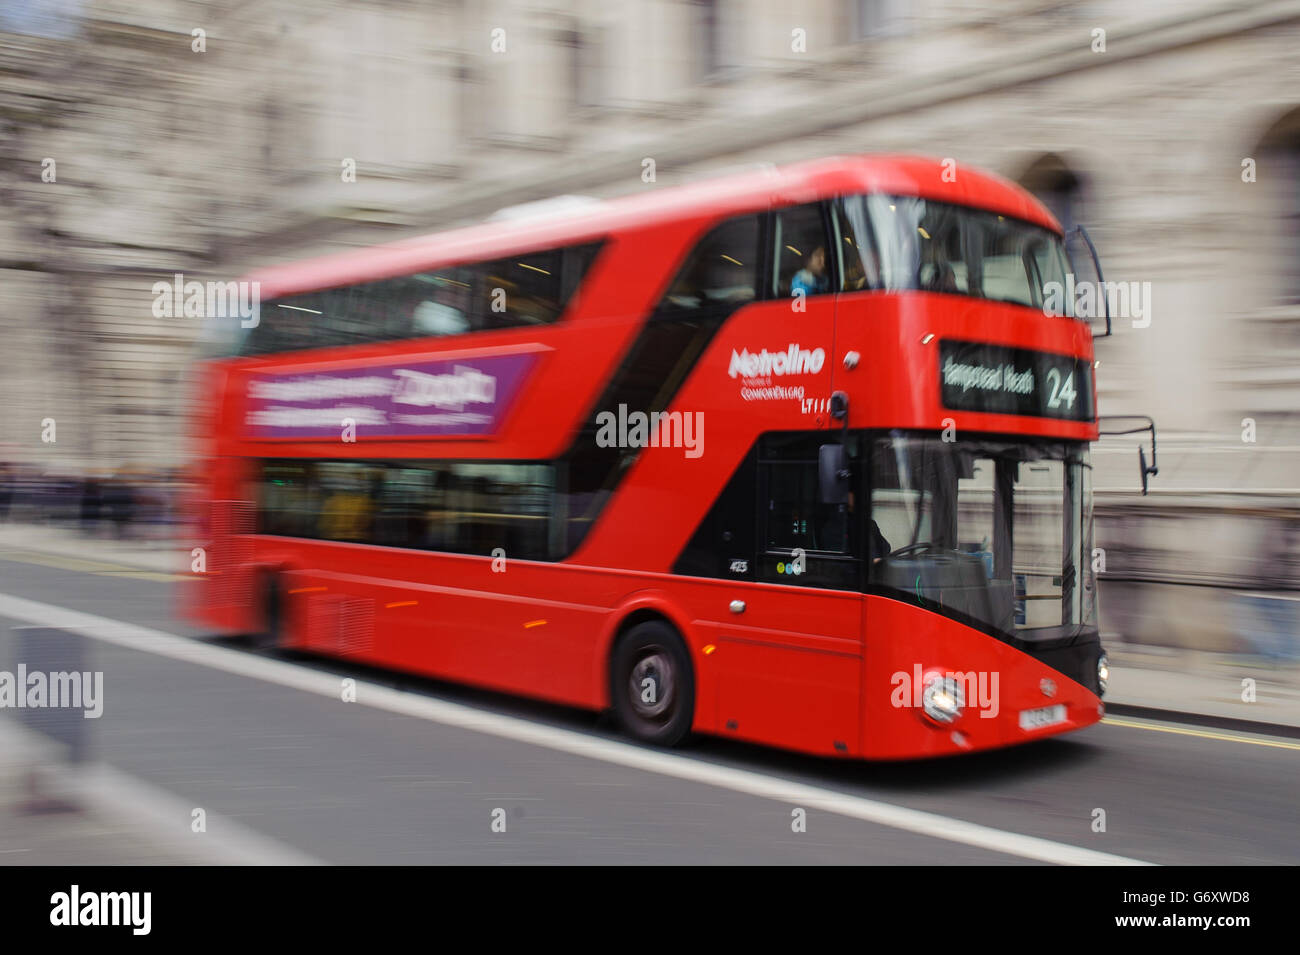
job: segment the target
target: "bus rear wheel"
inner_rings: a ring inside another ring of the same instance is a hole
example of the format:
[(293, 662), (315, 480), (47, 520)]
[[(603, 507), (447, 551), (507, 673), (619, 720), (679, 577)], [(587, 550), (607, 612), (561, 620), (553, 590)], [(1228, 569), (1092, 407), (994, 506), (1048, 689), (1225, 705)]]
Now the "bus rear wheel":
[(688, 734), (692, 725), (695, 694), (693, 674), (689, 655), (681, 638), (671, 626), (661, 621), (646, 621), (633, 626), (617, 643), (611, 663), (611, 701), (620, 721), (631, 735), (640, 740), (663, 746), (677, 746)]

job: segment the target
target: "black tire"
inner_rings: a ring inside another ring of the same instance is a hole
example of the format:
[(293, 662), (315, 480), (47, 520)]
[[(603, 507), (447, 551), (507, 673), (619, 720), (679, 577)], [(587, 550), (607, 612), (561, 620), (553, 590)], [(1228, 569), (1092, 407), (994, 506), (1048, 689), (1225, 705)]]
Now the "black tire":
[(618, 640), (611, 659), (610, 672), (610, 692), (613, 709), (627, 732), (639, 740), (667, 747), (675, 746), (689, 734), (693, 720), (695, 693), (693, 670), (688, 651), (676, 630), (663, 621), (647, 621), (634, 626)]
[(258, 597), (263, 615), (263, 630), (252, 634), (252, 644), (256, 649), (266, 651), (277, 649), (281, 646), (283, 634), (283, 593), (279, 575), (273, 572), (266, 572), (259, 575)]

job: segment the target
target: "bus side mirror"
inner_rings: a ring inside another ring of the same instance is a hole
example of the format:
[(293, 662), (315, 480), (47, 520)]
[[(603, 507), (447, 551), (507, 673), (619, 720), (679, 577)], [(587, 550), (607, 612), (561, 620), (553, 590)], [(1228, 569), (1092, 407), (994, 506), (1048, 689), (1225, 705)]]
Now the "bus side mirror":
[(1150, 432), (1152, 453), (1150, 466), (1148, 465), (1145, 450), (1141, 445), (1138, 445), (1141, 486), (1144, 497), (1148, 492), (1148, 477), (1158, 475), (1156, 435), (1156, 427), (1154, 421), (1149, 416), (1135, 415), (1098, 417), (1099, 426), (1106, 421), (1143, 421), (1147, 423), (1136, 427), (1108, 430), (1103, 427), (1099, 427), (1099, 435), (1125, 435)]
[(819, 495), (822, 503), (831, 504), (842, 504), (847, 503), (850, 486), (850, 472), (846, 465), (845, 449), (843, 444), (837, 443), (819, 446)]
[[(1158, 468), (1154, 463), (1148, 467), (1144, 448), (1140, 444), (1138, 447), (1141, 478), (1142, 494), (1145, 496), (1148, 492), (1148, 476), (1153, 476), (1158, 475)], [(1153, 436), (1153, 463), (1155, 454), (1154, 445), (1154, 433)]]

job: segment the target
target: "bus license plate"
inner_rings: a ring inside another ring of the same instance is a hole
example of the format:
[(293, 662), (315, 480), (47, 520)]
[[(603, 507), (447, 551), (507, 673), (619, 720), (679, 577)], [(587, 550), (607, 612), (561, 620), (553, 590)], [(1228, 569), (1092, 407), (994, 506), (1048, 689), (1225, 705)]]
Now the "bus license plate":
[(1019, 722), (1021, 730), (1034, 730), (1066, 721), (1066, 708), (1062, 703), (1053, 706), (1019, 711)]

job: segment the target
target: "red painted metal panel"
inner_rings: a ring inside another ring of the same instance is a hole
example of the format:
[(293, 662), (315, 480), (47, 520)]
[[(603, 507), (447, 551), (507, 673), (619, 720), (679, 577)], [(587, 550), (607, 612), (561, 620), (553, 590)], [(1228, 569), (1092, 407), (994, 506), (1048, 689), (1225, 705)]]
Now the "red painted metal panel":
[[(489, 558), (242, 534), (237, 513), (217, 507), (209, 528), (220, 572), (190, 590), (189, 612), (216, 627), (255, 628), (255, 570), (283, 571), (289, 639), (295, 645), (416, 672), (593, 708), (607, 706), (606, 658), (617, 630), (635, 610), (652, 610), (673, 622), (687, 643), (697, 675), (696, 729), (827, 755), (900, 758), (998, 746), (1082, 726), (1098, 719), (1097, 697), (1007, 644), (927, 611), (883, 598), (790, 586), (683, 578), (669, 573), (674, 561), (756, 437), (766, 431), (832, 428), (827, 402), (836, 388), (850, 396), (849, 427), (939, 429), (950, 418), (958, 429), (1093, 440), (1097, 423), (949, 411), (940, 404), (938, 341), (951, 337), (1093, 359), (1091, 335), (1084, 324), (1019, 307), (942, 294), (862, 292), (808, 299), (805, 313), (785, 301), (756, 302), (735, 312), (709, 345), (667, 410), (703, 414), (705, 453), (693, 458), (676, 448), (645, 448), (577, 552), (558, 564), (511, 560), (502, 574)], [(938, 159), (847, 156), (610, 201), (563, 222), (491, 223), (395, 245), (263, 270), (253, 275), (266, 298), (597, 238), (606, 242), (568, 313), (553, 325), (245, 359), (214, 365), (203, 378), (205, 415), (195, 424), (206, 508), (250, 499), (251, 461), (261, 457), (549, 459), (560, 455), (591, 411), (686, 253), (710, 227), (731, 214), (876, 190), (972, 205), (1060, 229), (1040, 203), (1011, 183), (963, 167), (955, 182), (944, 182)], [(249, 440), (242, 425), (250, 376), (350, 369), (392, 362), (530, 353), (536, 359), (494, 434), (472, 438), (370, 438), (361, 432), (356, 443), (302, 439)], [(891, 678), (916, 666), (999, 673), (1000, 713), (964, 715), (960, 743), (909, 708), (891, 705)], [(1068, 723), (1030, 733), (1020, 730), (1015, 713), (1042, 703), (1038, 683), (1050, 673), (1060, 686)], [(821, 359), (758, 378), (745, 378), (745, 356), (790, 351)], [(743, 616), (729, 613), (732, 598), (747, 602)], [(849, 350), (862, 356), (852, 371), (843, 364)]]

